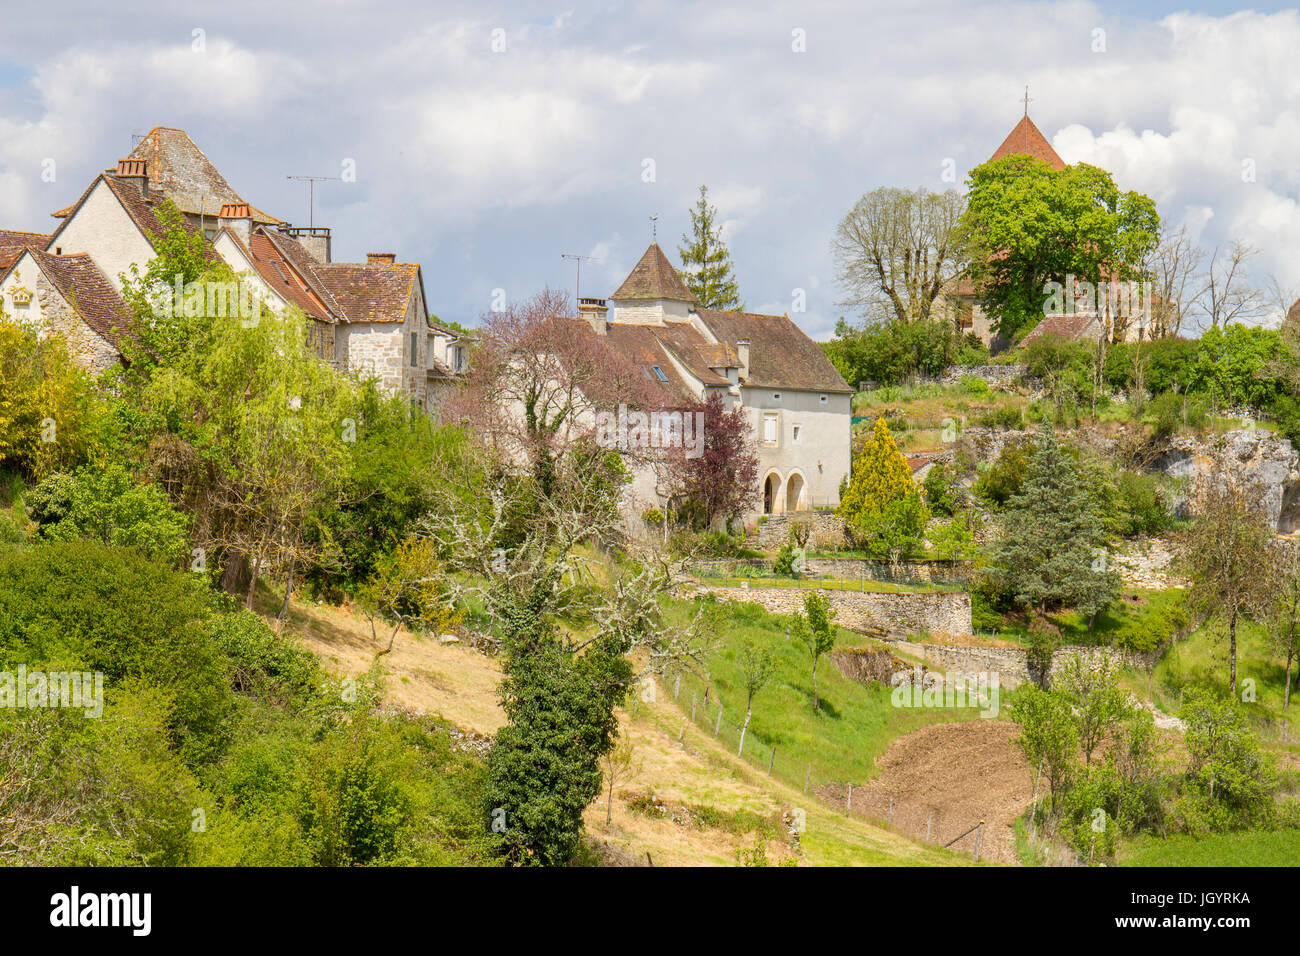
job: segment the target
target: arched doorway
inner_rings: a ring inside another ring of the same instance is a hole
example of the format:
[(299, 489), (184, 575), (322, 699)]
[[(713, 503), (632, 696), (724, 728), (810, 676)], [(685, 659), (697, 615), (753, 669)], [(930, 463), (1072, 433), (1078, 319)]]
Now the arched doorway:
[(779, 475), (775, 472), (770, 474), (765, 481), (764, 486), (763, 506), (764, 514), (776, 514), (781, 481)]
[(796, 472), (790, 475), (787, 486), (786, 497), (786, 511), (799, 511), (807, 509), (804, 499), (804, 480), (802, 475)]

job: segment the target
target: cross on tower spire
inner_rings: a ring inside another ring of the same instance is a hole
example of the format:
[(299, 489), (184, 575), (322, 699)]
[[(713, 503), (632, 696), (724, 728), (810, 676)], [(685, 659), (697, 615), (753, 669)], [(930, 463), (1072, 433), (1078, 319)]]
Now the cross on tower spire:
[(1027, 84), (1025, 88), (1024, 101), (1024, 114), (1026, 118), (1028, 114), (1028, 104), (1032, 98), (1029, 95), (1029, 89)]

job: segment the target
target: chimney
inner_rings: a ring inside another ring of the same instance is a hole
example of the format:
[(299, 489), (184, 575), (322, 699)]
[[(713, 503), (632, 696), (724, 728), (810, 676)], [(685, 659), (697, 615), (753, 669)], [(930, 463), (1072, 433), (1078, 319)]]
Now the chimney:
[(742, 381), (749, 377), (750, 365), (750, 340), (746, 339), (741, 339), (734, 344), (738, 359), (741, 365), (740, 373), (740, 377)]
[(294, 227), (286, 223), (281, 223), (278, 227), (280, 232), (294, 238), (315, 261), (320, 264), (329, 264), (331, 260), (331, 230), (327, 227)]
[(227, 228), (243, 243), (246, 248), (251, 247), (252, 217), (249, 203), (240, 202), (223, 204), (219, 213), (219, 227)]
[(395, 264), (395, 253), (388, 253), (372, 252), (367, 254), (367, 265), (391, 265)]
[(119, 159), (115, 174), (116, 179), (132, 182), (140, 191), (141, 195), (147, 198), (148, 186), (147, 161), (138, 159)]
[(607, 334), (607, 321), (608, 307), (606, 299), (583, 297), (578, 301), (579, 317), (587, 320), (598, 336)]

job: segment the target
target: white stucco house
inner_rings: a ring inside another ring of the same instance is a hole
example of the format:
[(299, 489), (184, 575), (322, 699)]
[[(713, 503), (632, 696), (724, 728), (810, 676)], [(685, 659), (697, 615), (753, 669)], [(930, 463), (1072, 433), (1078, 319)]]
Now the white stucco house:
[[(849, 474), (851, 459), (851, 401), (853, 392), (817, 345), (788, 316), (702, 309), (658, 244), (651, 244), (630, 275), (608, 299), (581, 299), (578, 319), (647, 375), (686, 401), (698, 401), (718, 392), (730, 406), (744, 408), (758, 444), (760, 504), (752, 516), (837, 506), (841, 481)], [(666, 499), (649, 468), (636, 471), (634, 494), (651, 504)]]

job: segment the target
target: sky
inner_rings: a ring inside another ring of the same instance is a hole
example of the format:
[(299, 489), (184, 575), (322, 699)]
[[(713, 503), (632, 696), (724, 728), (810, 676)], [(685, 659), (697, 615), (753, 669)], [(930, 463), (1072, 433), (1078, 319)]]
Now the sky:
[(421, 263), (431, 312), (473, 326), (499, 293), (522, 299), (546, 286), (575, 290), (573, 254), (594, 257), (581, 268), (582, 295), (609, 295), (656, 236), (674, 262), (701, 183), (718, 207), (744, 301), (751, 311), (787, 313), (815, 338), (828, 337), (845, 309), (829, 249), (835, 226), (863, 193), (880, 186), (953, 188), (992, 153), (1022, 115), (1028, 85), (1030, 115), (1067, 162), (1090, 162), (1111, 171), (1120, 187), (1152, 195), (1165, 221), (1185, 224), (1209, 250), (1238, 238), (1260, 249), (1251, 277), (1300, 292), (1300, 13), (1277, 5), (1241, 10), (1215, 0), (1192, 4), (925, 0), (906, 4), (841, 0), (594, 3), (556, 6), (503, 2), (353, 2), (118, 5), (72, 0), (57, 5), (10, 1), (0, 45), (0, 228), (51, 231), (50, 212), (63, 208), (153, 126), (183, 127), (247, 201), (297, 225), (309, 220), (307, 187), (291, 175), (356, 176), (317, 185), (313, 221), (333, 228), (334, 258), (355, 261), (376, 250)]

